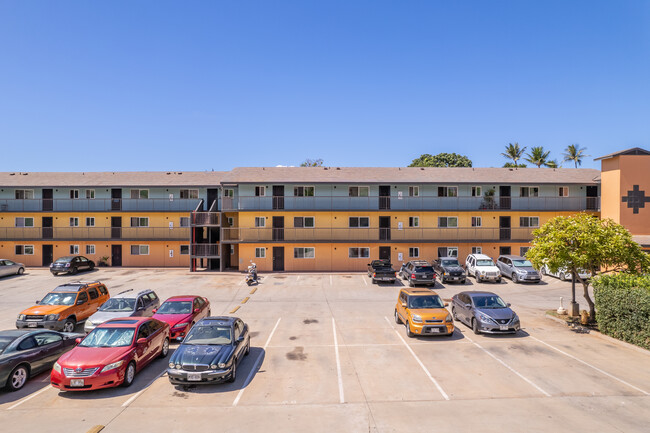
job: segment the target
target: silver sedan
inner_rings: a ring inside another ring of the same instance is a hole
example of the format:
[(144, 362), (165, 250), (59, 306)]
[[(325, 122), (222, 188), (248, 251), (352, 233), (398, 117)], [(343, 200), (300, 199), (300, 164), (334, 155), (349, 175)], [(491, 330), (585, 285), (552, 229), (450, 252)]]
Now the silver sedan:
[(10, 260), (6, 259), (0, 259), (0, 277), (9, 275), (13, 275), (15, 274), (19, 275), (23, 274), (25, 269), (25, 265), (21, 263), (16, 263)]

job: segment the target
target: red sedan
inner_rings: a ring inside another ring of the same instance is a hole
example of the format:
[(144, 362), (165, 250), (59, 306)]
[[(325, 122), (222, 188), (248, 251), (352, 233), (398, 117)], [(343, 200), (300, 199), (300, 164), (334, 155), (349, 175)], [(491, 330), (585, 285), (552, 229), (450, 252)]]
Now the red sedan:
[(153, 317), (170, 325), (172, 339), (182, 340), (187, 333), (198, 320), (211, 315), (209, 301), (205, 298), (198, 296), (176, 296), (168, 299), (155, 311)]
[(78, 339), (79, 345), (60, 357), (54, 365), (51, 375), (51, 385), (64, 391), (88, 390), (114, 387), (119, 385), (128, 386), (132, 384), (136, 373), (157, 357), (166, 357), (169, 351), (170, 329), (168, 324), (149, 317), (129, 317), (110, 320), (98, 326), (82, 340)]

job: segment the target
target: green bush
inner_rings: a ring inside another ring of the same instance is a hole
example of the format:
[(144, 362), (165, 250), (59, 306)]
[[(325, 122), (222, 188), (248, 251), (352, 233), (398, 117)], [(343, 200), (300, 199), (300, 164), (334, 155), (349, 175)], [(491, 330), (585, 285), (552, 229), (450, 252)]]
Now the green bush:
[(599, 330), (603, 333), (650, 350), (650, 276), (642, 276), (626, 274), (618, 274), (616, 275), (604, 275), (597, 278), (593, 281), (596, 313)]

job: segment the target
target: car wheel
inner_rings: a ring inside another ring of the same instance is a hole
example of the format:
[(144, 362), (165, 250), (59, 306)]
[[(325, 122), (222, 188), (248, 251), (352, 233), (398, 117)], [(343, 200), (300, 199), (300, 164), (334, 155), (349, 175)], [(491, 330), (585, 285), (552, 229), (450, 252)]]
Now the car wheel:
[(124, 378), (124, 380), (121, 386), (128, 387), (133, 383), (135, 376), (136, 371), (135, 364), (132, 360), (128, 365), (125, 371)]
[(413, 338), (414, 337), (414, 333), (411, 331), (409, 321), (405, 322), (406, 334), (409, 338)]
[(542, 275), (545, 276), (547, 275), (546, 268), (544, 267), (542, 267), (541, 272)]
[(250, 337), (249, 339), (244, 353), (244, 357), (245, 356), (249, 355), (250, 351)]
[(518, 283), (518, 278), (516, 273), (513, 273), (512, 275), (512, 279), (513, 283)]
[(94, 268), (94, 263), (90, 263), (89, 265), (89, 269), (91, 272)]
[(414, 282), (411, 280), (409, 280), (409, 285), (410, 287), (414, 287)]
[(371, 279), (371, 283), (373, 284), (377, 284), (377, 281), (373, 279)]
[(10, 391), (17, 391), (21, 389), (26, 383), (29, 376), (29, 372), (28, 368), (24, 365), (19, 365), (11, 372), (7, 381), (6, 388)]
[(477, 275), (475, 277), (477, 283), (480, 283), (481, 281), (480, 277)]
[(164, 358), (168, 355), (169, 349), (169, 340), (170, 339), (166, 338), (165, 339), (162, 346), (161, 352), (159, 356), (160, 358)]
[(479, 327), (478, 329), (478, 324), (476, 319), (472, 319), (472, 329), (475, 335), (476, 334), (480, 334)]
[(76, 326), (76, 322), (73, 318), (68, 318), (64, 323), (62, 328), (62, 332), (70, 333), (73, 332)]
[(230, 383), (235, 382), (236, 378), (236, 372), (237, 366), (236, 359), (233, 359), (233, 365), (232, 372), (230, 378), (226, 381)]
[(566, 281), (566, 276), (564, 272), (561, 272), (559, 275), (559, 279), (562, 281)]
[(452, 317), (455, 321), (459, 321), (455, 308), (455, 307), (452, 306)]
[(501, 284), (502, 280), (501, 278), (497, 279), (496, 282), (497, 284)]
[(72, 275), (73, 275), (77, 274), (78, 270), (77, 267), (74, 267), (70, 269), (69, 273)]
[(22, 267), (21, 266), (18, 270), (17, 274), (20, 275), (21, 275), (24, 273), (25, 269)]
[(206, 318), (207, 317), (211, 316), (211, 310), (209, 309), (207, 313), (207, 314)]
[(51, 273), (55, 276), (58, 276), (58, 272), (53, 272)]
[(396, 309), (394, 313), (395, 323), (397, 324), (401, 324), (402, 322)]
[(403, 273), (401, 276), (403, 280), (407, 280), (407, 278)]
[(461, 284), (466, 284), (466, 280), (462, 280)]

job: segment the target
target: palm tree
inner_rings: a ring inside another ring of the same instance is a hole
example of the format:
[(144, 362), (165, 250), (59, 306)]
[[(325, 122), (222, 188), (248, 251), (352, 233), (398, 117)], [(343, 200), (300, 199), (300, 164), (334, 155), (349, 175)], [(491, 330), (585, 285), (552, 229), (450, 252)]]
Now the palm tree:
[(558, 164), (557, 160), (552, 160), (550, 161), (546, 161), (544, 165), (549, 168), (560, 168), (558, 167), (562, 164)]
[(515, 168), (518, 166), (517, 161), (521, 159), (526, 147), (520, 148), (517, 142), (513, 143), (515, 144), (510, 143), (506, 148), (504, 153), (501, 154), (506, 158), (511, 159), (514, 163)]
[(590, 156), (583, 153), (587, 148), (579, 148), (579, 145), (573, 144), (568, 146), (565, 150), (566, 153), (563, 154), (564, 160), (562, 160), (566, 162), (573, 161), (576, 169), (581, 164), (582, 158)]
[(535, 165), (539, 168), (543, 165), (546, 165), (548, 157), (549, 157), (550, 151), (545, 152), (543, 146), (539, 146), (535, 147), (532, 147), (530, 152), (525, 159), (527, 161)]

